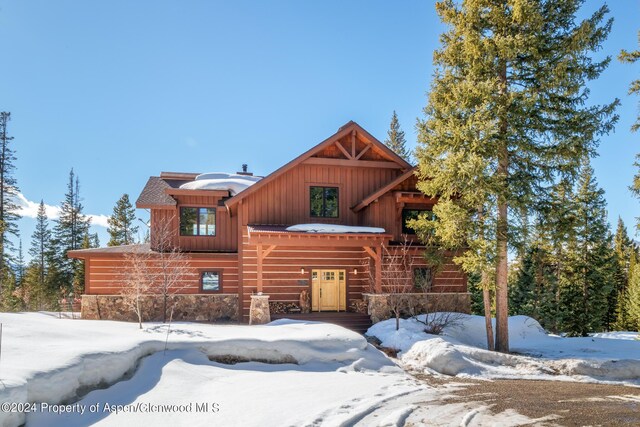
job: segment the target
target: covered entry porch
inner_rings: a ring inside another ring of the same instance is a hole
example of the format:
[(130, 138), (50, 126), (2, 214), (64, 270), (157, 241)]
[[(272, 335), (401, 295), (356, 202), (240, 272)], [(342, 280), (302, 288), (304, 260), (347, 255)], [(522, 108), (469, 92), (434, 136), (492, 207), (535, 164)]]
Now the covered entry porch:
[[(384, 233), (336, 233), (301, 231), (287, 231), (286, 226), (248, 226), (246, 243), (251, 252), (251, 259), (255, 255), (255, 288), (252, 280), (244, 290), (249, 293), (261, 293), (269, 295), (272, 315), (304, 313), (309, 311), (317, 313), (354, 311), (353, 307), (362, 299), (362, 293), (371, 291), (380, 292), (382, 288), (382, 247), (391, 239), (391, 235)], [(309, 306), (305, 307), (303, 297), (308, 297)]]

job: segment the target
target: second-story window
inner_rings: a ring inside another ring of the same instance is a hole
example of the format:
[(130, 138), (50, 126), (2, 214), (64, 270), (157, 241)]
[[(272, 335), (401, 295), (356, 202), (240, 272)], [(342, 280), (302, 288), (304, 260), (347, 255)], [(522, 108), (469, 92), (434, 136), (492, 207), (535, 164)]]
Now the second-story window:
[(338, 218), (339, 204), (338, 200), (339, 196), (338, 187), (328, 187), (310, 186), (310, 216), (313, 217)]
[(215, 236), (216, 228), (216, 208), (180, 207), (180, 236)]

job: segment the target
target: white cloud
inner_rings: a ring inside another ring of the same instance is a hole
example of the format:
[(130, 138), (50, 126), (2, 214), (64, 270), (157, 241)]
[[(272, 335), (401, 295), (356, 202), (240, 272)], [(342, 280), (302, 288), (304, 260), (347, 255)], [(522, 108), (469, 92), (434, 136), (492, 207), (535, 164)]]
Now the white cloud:
[[(39, 203), (28, 200), (22, 193), (18, 193), (16, 200), (16, 203), (20, 209), (19, 214), (24, 217), (36, 218), (39, 205)], [(108, 216), (100, 214), (86, 214), (91, 220), (91, 224), (94, 225), (104, 227), (108, 227), (108, 221), (107, 223)], [(61, 210), (59, 206), (54, 206), (45, 204), (45, 208), (48, 219), (54, 219), (58, 218)]]

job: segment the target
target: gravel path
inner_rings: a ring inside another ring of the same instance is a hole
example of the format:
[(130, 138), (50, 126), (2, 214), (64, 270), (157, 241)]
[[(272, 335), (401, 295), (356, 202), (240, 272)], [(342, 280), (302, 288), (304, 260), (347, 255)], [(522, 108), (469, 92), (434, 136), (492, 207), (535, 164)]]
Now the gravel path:
[(491, 411), (498, 413), (510, 409), (533, 419), (538, 419), (549, 416), (555, 416), (554, 420), (540, 423), (541, 425), (578, 426), (618, 426), (625, 425), (640, 426), (640, 388), (615, 385), (554, 381), (508, 380), (483, 381), (460, 379), (447, 379), (425, 375), (417, 375), (416, 377), (432, 386), (441, 386), (459, 383), (468, 385), (448, 392), (445, 403), (472, 402), (491, 406)]

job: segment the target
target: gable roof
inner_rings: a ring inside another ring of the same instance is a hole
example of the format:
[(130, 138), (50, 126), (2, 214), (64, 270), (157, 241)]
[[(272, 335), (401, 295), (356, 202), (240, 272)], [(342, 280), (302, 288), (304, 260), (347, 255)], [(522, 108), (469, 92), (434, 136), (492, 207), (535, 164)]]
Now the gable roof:
[(373, 136), (358, 124), (354, 121), (350, 121), (340, 127), (336, 133), (284, 165), (250, 187), (225, 201), (225, 205), (230, 208), (249, 195), (258, 191), (281, 175), (332, 144), (354, 131), (358, 132), (374, 146), (387, 155), (391, 160), (399, 165), (401, 169), (411, 169), (412, 166), (392, 150)]
[(411, 169), (400, 175), (395, 179), (379, 189), (367, 196), (351, 209), (356, 213), (358, 212), (370, 204), (375, 200), (406, 180), (414, 174), (418, 166), (411, 167)]

